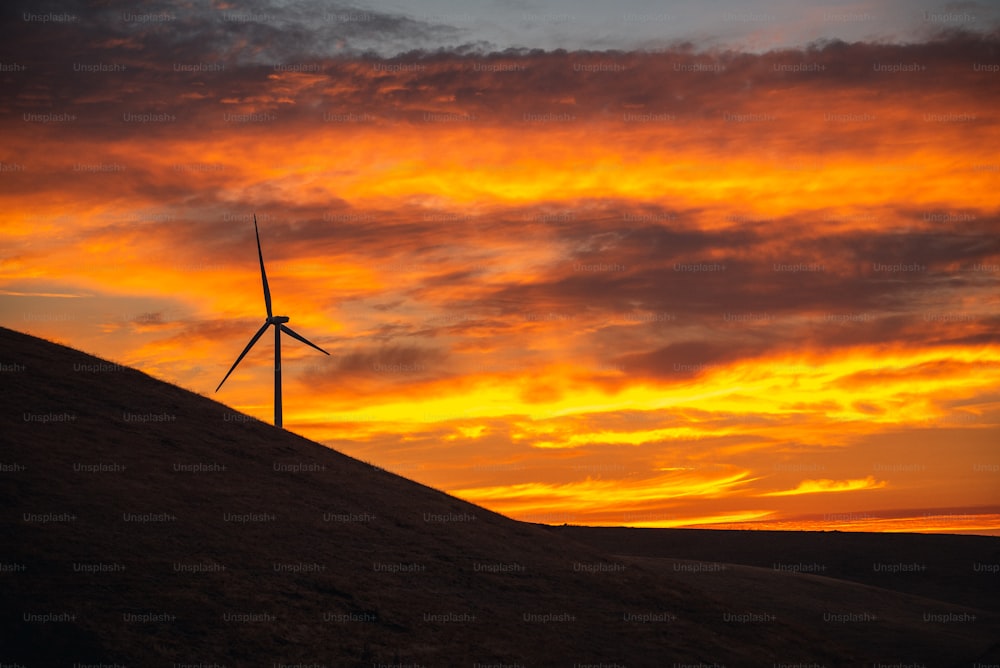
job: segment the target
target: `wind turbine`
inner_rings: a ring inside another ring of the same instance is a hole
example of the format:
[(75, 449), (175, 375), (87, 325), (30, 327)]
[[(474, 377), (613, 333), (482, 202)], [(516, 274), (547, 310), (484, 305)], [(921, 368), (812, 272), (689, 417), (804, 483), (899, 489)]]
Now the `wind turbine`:
[(254, 345), (261, 337), (269, 326), (274, 326), (274, 347), (275, 351), (274, 374), (274, 425), (282, 429), (281, 361), (281, 341), (280, 336), (282, 332), (306, 344), (327, 355), (329, 353), (297, 333), (285, 324), (291, 319), (287, 316), (275, 316), (272, 312), (271, 298), (262, 255), (256, 218), (254, 214), (254, 222), (263, 287), (264, 298), (267, 315), (264, 323), (252, 338), (229, 370), (216, 389), (217, 392)]

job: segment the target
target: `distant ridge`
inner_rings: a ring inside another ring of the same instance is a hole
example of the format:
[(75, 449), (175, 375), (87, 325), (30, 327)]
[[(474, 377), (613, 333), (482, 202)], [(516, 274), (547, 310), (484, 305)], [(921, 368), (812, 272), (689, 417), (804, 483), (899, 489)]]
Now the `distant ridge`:
[(841, 579), (929, 598), (1000, 612), (1000, 538), (974, 535), (746, 530), (673, 529), (669, 530), (615, 527), (551, 527), (552, 532), (587, 544), (608, 554), (641, 557), (673, 557), (712, 562), (729, 562), (775, 570), (796, 571)]
[[(1000, 624), (995, 612), (824, 577), (684, 559), (682, 545), (670, 555), (617, 556), (607, 545), (589, 545), (551, 529), (514, 521), (232, 411), (222, 404), (69, 348), (0, 327), (0, 664), (51, 666), (116, 662), (128, 666), (218, 665), (415, 666), (669, 666), (683, 662), (751, 666), (812, 662), (831, 667), (905, 662), (948, 667), (996, 658)], [(968, 557), (1000, 560), (1000, 538), (987, 554)]]

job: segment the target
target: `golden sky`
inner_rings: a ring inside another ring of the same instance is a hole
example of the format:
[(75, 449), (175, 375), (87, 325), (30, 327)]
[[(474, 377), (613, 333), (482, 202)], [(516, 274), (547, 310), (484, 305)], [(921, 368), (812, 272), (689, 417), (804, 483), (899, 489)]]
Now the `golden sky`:
[(0, 67), (0, 311), (4, 324), (130, 365), (270, 422), (273, 341), (263, 338), (216, 396), (214, 389), (264, 317), (252, 218), (256, 213), (276, 313), (331, 354), (328, 358), (288, 338), (283, 346), (285, 427), (332, 447), (516, 518), (551, 523), (647, 526), (733, 526), (1000, 533), (1000, 262), (997, 34), (950, 31), (916, 42), (833, 42), (776, 50), (699, 49), (687, 43), (656, 50), (419, 50), (389, 58), (355, 53), (333, 56), (293, 50), (270, 62), (232, 25), (224, 50), (154, 21), (123, 27), (97, 19), (68, 24), (26, 21)]

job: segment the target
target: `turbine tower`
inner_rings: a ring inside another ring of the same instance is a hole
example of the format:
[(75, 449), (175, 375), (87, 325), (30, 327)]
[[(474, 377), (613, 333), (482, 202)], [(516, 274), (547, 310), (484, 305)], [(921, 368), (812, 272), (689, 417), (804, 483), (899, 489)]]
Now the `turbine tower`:
[(273, 316), (270, 292), (265, 271), (256, 219), (254, 214), (254, 222), (262, 280), (265, 304), (267, 316), (264, 323), (252, 338), (229, 370), (216, 389), (217, 392), (254, 345), (261, 337), (269, 326), (274, 326), (274, 425), (282, 429), (281, 359), (281, 341), (280, 336), (282, 332), (306, 344), (327, 355), (329, 353), (297, 333), (285, 324), (291, 319), (287, 316)]

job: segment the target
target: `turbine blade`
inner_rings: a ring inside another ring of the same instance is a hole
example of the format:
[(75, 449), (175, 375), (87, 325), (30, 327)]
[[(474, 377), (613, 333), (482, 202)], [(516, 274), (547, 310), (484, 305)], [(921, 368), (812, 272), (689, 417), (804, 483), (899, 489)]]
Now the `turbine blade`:
[(329, 355), (329, 353), (318, 346), (314, 344), (285, 325), (281, 323), (280, 329), (285, 333), (312, 347), (325, 354)]
[(238, 364), (246, 355), (252, 347), (264, 333), (269, 325), (270, 324), (266, 321), (253, 337), (231, 367), (216, 389), (217, 392), (235, 369)]
[(262, 254), (258, 228), (255, 213), (254, 215), (255, 232), (257, 242), (260, 265), (262, 277), (263, 288), (266, 310), (268, 317), (272, 317), (272, 312), (271, 297), (268, 282), (266, 276)]

